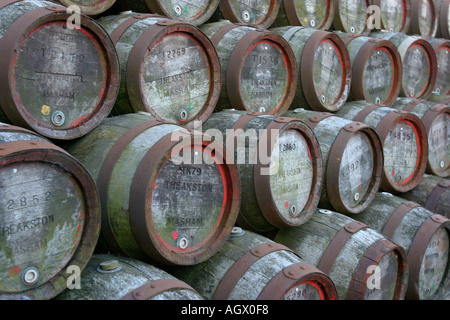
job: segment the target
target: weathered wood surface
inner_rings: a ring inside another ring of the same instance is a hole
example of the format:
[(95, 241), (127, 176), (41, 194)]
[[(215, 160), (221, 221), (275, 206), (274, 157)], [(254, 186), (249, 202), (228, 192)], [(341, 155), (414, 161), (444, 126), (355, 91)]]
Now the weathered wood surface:
[(450, 135), (450, 128), (449, 124), (450, 120), (450, 106), (445, 105), (438, 103), (420, 99), (398, 98), (392, 107), (401, 110), (406, 110), (418, 116), (422, 121), (428, 133), (428, 158), (427, 173), (443, 177), (446, 177), (450, 175), (450, 147), (449, 143)]
[(116, 0), (58, 0), (60, 1), (55, 1), (68, 7), (72, 6), (76, 6), (80, 9), (81, 13), (89, 15), (96, 16), (103, 13), (109, 9), (115, 4)]
[(378, 6), (381, 10), (381, 29), (391, 32), (400, 33), (406, 33), (409, 31), (411, 22), (411, 2), (407, 0), (373, 0), (371, 4)]
[[(280, 230), (274, 240), (292, 249), (306, 261), (316, 266), (328, 260), (331, 265), (327, 273), (335, 284), (340, 300), (346, 299), (377, 300), (403, 299), (406, 293), (407, 279), (407, 267), (406, 254), (403, 248), (395, 244), (370, 227), (351, 231), (348, 239), (342, 245), (335, 248), (336, 256), (335, 260), (330, 259), (333, 255), (328, 249), (339, 232), (352, 223), (358, 225), (357, 221), (339, 213), (323, 209), (319, 209), (308, 222), (299, 227), (287, 228)], [(380, 286), (374, 287), (370, 286), (372, 273), (369, 267), (375, 267), (379, 267), (378, 272)], [(378, 255), (370, 258), (372, 249), (376, 247)]]
[[(226, 141), (226, 145), (234, 150), (234, 156), (231, 160), (237, 164), (241, 180), (242, 196), (239, 216), (237, 223), (244, 228), (261, 232), (286, 227), (300, 225), (308, 220), (317, 207), (321, 195), (323, 168), (321, 154), (317, 140), (312, 130), (300, 121), (265, 115), (252, 115), (242, 111), (230, 110), (214, 113), (202, 126), (202, 130), (207, 134)], [(266, 142), (268, 138), (268, 148)]]
[[(375, 198), (370, 207), (358, 216), (358, 220), (368, 225), (375, 230), (385, 235), (404, 248), (408, 252), (409, 275), (407, 299), (414, 299), (427, 300), (431, 298), (439, 287), (445, 284), (445, 276), (449, 268), (449, 231), (450, 221), (442, 216), (436, 215), (415, 203), (411, 203), (404, 199), (388, 193), (380, 193)], [(400, 213), (402, 206), (404, 210)]]
[[(205, 121), (213, 111), (219, 97), (221, 82), (221, 70), (218, 56), (213, 46), (207, 37), (197, 28), (189, 24), (170, 20), (165, 17), (152, 17), (130, 13), (100, 18), (98, 21), (116, 41), (116, 47), (121, 63), (122, 80), (118, 98), (113, 111), (116, 115), (130, 112), (145, 111), (160, 119), (169, 121), (178, 125), (192, 126), (194, 121)], [(130, 20), (131, 24), (116, 39), (118, 30)]]
[(297, 84), (297, 69), (295, 56), (289, 44), (279, 35), (268, 30), (263, 30), (250, 26), (235, 24), (228, 21), (217, 22), (204, 24), (199, 27), (213, 42), (218, 53), (222, 70), (222, 88), (219, 101), (215, 110), (226, 108), (233, 108), (241, 110), (261, 112), (276, 115), (282, 115), (289, 107), (294, 98)]
[(378, 39), (374, 39), (360, 35), (360, 36), (349, 33), (339, 33), (338, 31), (337, 35), (343, 39), (346, 44), (350, 57), (352, 68), (352, 83), (348, 101), (364, 100), (370, 103), (384, 104), (389, 106), (393, 103), (400, 93), (402, 81), (402, 62), (397, 48), (385, 40)]
[(411, 24), (410, 28), (409, 33), (413, 35), (417, 35), (425, 37), (435, 37), (437, 32), (438, 26), (438, 17), (440, 13), (438, 9), (434, 0), (411, 0)]
[(354, 121), (360, 121), (372, 127), (379, 135), (383, 145), (384, 162), (383, 167), (383, 179), (381, 187), (384, 191), (395, 192), (407, 192), (417, 186), (426, 170), (428, 155), (428, 149), (427, 130), (418, 116), (410, 113), (381, 105), (375, 105), (362, 101), (347, 102), (336, 114), (341, 117)]
[(450, 40), (431, 38), (426, 38), (432, 45), (437, 57), (437, 63), (438, 73), (435, 88), (433, 91), (433, 95), (446, 95), (450, 94)]
[(173, 0), (117, 0), (118, 5), (122, 11), (131, 10), (140, 13), (148, 13), (148, 12), (160, 14), (172, 19), (189, 23), (195, 26), (198, 26), (204, 23), (213, 15), (219, 4), (220, 0), (187, 0), (183, 1)]
[(135, 258), (160, 264), (194, 264), (207, 259), (217, 251), (226, 240), (236, 220), (240, 203), (240, 184), (237, 169), (234, 164), (225, 163), (227, 155), (221, 144), (212, 143), (202, 134), (194, 135), (189, 131), (174, 124), (155, 122), (156, 118), (147, 113), (134, 113), (106, 119), (98, 129), (72, 145), (67, 149), (84, 163), (96, 180), (101, 195), (103, 214), (102, 233), (104, 242), (111, 251)]
[(413, 201), (417, 202), (431, 211), (446, 217), (450, 218), (450, 190), (448, 186), (450, 183), (448, 179), (428, 174), (425, 174), (423, 178), (417, 187), (410, 191), (402, 195), (403, 198)]
[[(336, 293), (333, 282), (322, 272), (304, 262), (304, 260), (287, 248), (283, 247), (279, 248), (276, 243), (258, 234), (237, 228), (217, 254), (207, 261), (196, 266), (178, 267), (171, 267), (168, 271), (173, 275), (191, 285), (208, 300), (216, 299), (227, 300), (256, 300), (260, 298), (262, 293), (271, 285), (271, 281), (276, 280), (280, 285), (265, 293), (270, 295), (269, 300), (336, 300)], [(284, 288), (281, 282), (286, 280), (282, 273), (287, 274), (290, 269), (292, 273), (291, 285)], [(228, 291), (224, 291), (223, 286), (236, 282)], [(239, 270), (238, 265), (245, 265), (243, 269)], [(252, 263), (247, 265), (243, 260)], [(304, 270), (299, 275), (298, 270)]]
[[(92, 19), (84, 15), (80, 17), (81, 30), (69, 27), (70, 13), (66, 13), (66, 8), (47, 1), (19, 1), (0, 9), (0, 17), (2, 24), (0, 28), (0, 52), (2, 69), (0, 98), (2, 109), (10, 123), (31, 129), (49, 138), (63, 140), (71, 140), (82, 136), (93, 129), (108, 115), (112, 108), (117, 95), (119, 80), (119, 68), (118, 59), (113, 46), (106, 32)], [(51, 11), (43, 8), (53, 6)]]
[[(300, 109), (287, 112), (286, 116), (295, 118), (304, 121), (309, 125), (315, 125), (313, 130), (317, 138), (322, 154), (324, 170), (322, 193), (319, 208), (333, 208), (337, 211), (352, 214), (357, 214), (368, 206), (381, 185), (383, 161), (382, 148), (381, 142), (374, 129), (362, 124), (330, 114), (327, 118), (320, 120), (321, 113)], [(319, 120), (314, 119), (319, 116)]]
[(86, 300), (205, 300), (200, 294), (165, 271), (154, 266), (135, 259), (107, 254), (94, 254), (78, 279), (73, 279), (71, 285), (74, 287), (66, 289), (61, 295), (57, 296), (55, 300), (75, 300), (79, 301)]
[(369, 18), (369, 14), (367, 12), (368, 8), (372, 3), (368, 0), (345, 0), (341, 1), (337, 0), (334, 0), (335, 4), (335, 13), (333, 23), (333, 28), (336, 30), (352, 34), (368, 34), (370, 31), (369, 27), (367, 24)]
[(438, 26), (436, 36), (437, 38), (441, 38), (450, 39), (450, 0), (436, 0), (435, 2), (437, 9), (439, 13), (438, 18)]
[(291, 26), (301, 26), (318, 29), (325, 30), (329, 29), (332, 24), (335, 13), (335, 2), (327, 0), (309, 0), (303, 1), (287, 0), (280, 3), (280, 10), (272, 26), (274, 27)]
[(225, 0), (220, 2), (218, 7), (208, 22), (216, 22), (223, 19), (228, 20), (234, 23), (240, 23), (264, 29), (269, 28), (273, 23), (279, 12), (280, 6), (283, 0), (261, 0), (257, 1), (253, 0)]
[(0, 174), (0, 193), (1, 197), (0, 210), (0, 299), (31, 300), (45, 300), (53, 298), (66, 288), (66, 279), (71, 273), (69, 267), (78, 267), (81, 271), (88, 262), (95, 248), (100, 232), (100, 204), (99, 195), (94, 181), (87, 170), (72, 156), (42, 137), (22, 128), (3, 124), (0, 127), (0, 157), (1, 161)]
[(297, 91), (291, 106), (292, 109), (299, 107), (305, 107), (317, 111), (323, 111), (336, 112), (346, 102), (350, 92), (351, 82), (351, 64), (349, 55), (346, 47), (339, 37), (332, 33), (311, 28), (286, 26), (286, 27), (271, 28), (270, 30), (277, 33), (285, 39), (293, 49), (296, 58), (298, 73)]
[(403, 66), (402, 81), (402, 87), (400, 93), (401, 97), (418, 98), (426, 99), (433, 93), (437, 79), (437, 59), (436, 54), (430, 43), (424, 39), (416, 36), (410, 36), (401, 33), (385, 32), (372, 32), (369, 37), (387, 39), (397, 47), (401, 57)]

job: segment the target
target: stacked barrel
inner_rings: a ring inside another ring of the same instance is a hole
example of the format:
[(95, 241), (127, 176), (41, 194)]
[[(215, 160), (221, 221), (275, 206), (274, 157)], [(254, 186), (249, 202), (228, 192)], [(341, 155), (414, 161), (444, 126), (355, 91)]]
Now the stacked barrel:
[(450, 298), (450, 180), (450, 2), (445, 0), (276, 1), (76, 0), (0, 0), (0, 192), (2, 200), (0, 218), (0, 299), (121, 300), (446, 300)]

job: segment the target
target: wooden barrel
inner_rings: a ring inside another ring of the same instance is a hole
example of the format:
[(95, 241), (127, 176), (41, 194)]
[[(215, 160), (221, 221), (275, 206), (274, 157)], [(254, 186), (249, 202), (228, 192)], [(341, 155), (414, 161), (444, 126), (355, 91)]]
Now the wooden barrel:
[(118, 15), (100, 18), (98, 21), (109, 33), (116, 47), (121, 63), (122, 80), (118, 99), (113, 111), (114, 115), (140, 111), (148, 112), (157, 118), (180, 125), (192, 126), (195, 121), (205, 121), (214, 110), (219, 97), (221, 84), (221, 71), (219, 58), (209, 38), (196, 27), (188, 23), (172, 20), (156, 15), (135, 14), (131, 12)]
[(406, 33), (409, 31), (411, 22), (411, 0), (372, 0), (372, 5), (378, 6), (380, 8), (381, 22), (381, 29), (389, 32), (400, 33)]
[(108, 118), (94, 131), (66, 148), (89, 169), (97, 183), (102, 203), (102, 249), (118, 254), (157, 264), (175, 264), (186, 265), (198, 263), (209, 258), (223, 245), (236, 221), (240, 203), (240, 179), (235, 165), (226, 163), (227, 152), (219, 142), (212, 142), (206, 135), (188, 130), (176, 125), (160, 121), (148, 114), (140, 112)]
[(346, 102), (348, 97), (352, 79), (350, 58), (347, 48), (340, 38), (331, 32), (324, 31), (311, 28), (287, 26), (269, 29), (284, 38), (289, 44), (293, 50), (296, 58), (298, 74), (297, 90), (291, 108), (300, 107), (307, 107), (312, 110), (319, 111), (335, 112)]
[(411, 23), (410, 27), (409, 34), (422, 36), (425, 37), (435, 37), (437, 32), (438, 26), (438, 19), (439, 13), (435, 0), (411, 0)]
[(219, 4), (220, 0), (187, 0), (183, 1), (153, 0), (117, 0), (118, 7), (123, 11), (131, 10), (135, 12), (144, 13), (156, 13), (165, 16), (170, 19), (186, 22), (194, 26), (198, 26), (205, 23), (214, 13)]
[(53, 2), (58, 2), (68, 7), (75, 6), (84, 14), (94, 16), (100, 15), (109, 9), (115, 4), (116, 0), (61, 0)]
[(0, 38), (0, 71), (0, 102), (2, 110), (11, 124), (31, 129), (48, 138), (66, 140), (78, 138), (95, 128), (110, 112), (117, 96), (120, 79), (118, 58), (108, 34), (92, 19), (84, 15), (79, 16), (80, 29), (73, 28), (69, 23), (71, 14), (66, 12), (66, 7), (45, 1), (20, 1), (8, 0), (0, 3), (0, 19), (2, 23)]
[(223, 19), (228, 20), (234, 23), (240, 23), (264, 29), (269, 28), (275, 20), (279, 12), (280, 4), (283, 0), (246, 1), (234, 0), (221, 0), (219, 5), (209, 22), (216, 22)]
[(437, 95), (433, 94), (426, 100), (430, 101), (446, 105), (450, 106), (450, 95)]
[(438, 9), (437, 9), (439, 13), (438, 18), (438, 26), (436, 36), (438, 38), (450, 39), (450, 0), (436, 0), (436, 5)]
[(331, 113), (320, 113), (299, 108), (286, 113), (286, 117), (292, 117), (303, 121), (312, 129), (318, 140), (323, 159), (324, 173), (322, 181), (323, 187), (319, 207), (332, 209), (345, 214), (356, 214), (364, 210), (370, 203), (381, 185), (383, 166), (383, 153), (381, 141), (374, 129), (364, 124), (339, 117)]
[(336, 300), (337, 295), (333, 282), (321, 271), (305, 262), (290, 249), (258, 234), (239, 228), (234, 228), (229, 239), (215, 256), (206, 262), (194, 266), (178, 267), (171, 267), (168, 271), (179, 279), (189, 284), (193, 287), (208, 300)]
[(99, 195), (94, 181), (88, 171), (68, 153), (42, 137), (26, 129), (1, 123), (0, 128), (0, 192), (1, 196), (0, 215), (0, 300), (50, 300), (66, 288), (66, 279), (72, 273), (71, 268), (77, 268), (81, 270), (85, 267), (94, 251), (100, 232), (100, 204)]
[(120, 256), (107, 254), (95, 254), (91, 259), (77, 281), (77, 284), (75, 280), (70, 284), (74, 287), (66, 290), (55, 299), (58, 300), (169, 300), (205, 300), (202, 296), (190, 286), (184, 282), (177, 279), (165, 271), (154, 266), (138, 260)]
[(401, 246), (406, 250), (409, 268), (408, 288), (406, 297), (409, 301), (415, 299), (426, 300), (431, 298), (435, 292), (445, 281), (445, 275), (450, 267), (449, 260), (449, 246), (450, 220), (442, 216), (425, 209), (418, 204), (393, 195), (389, 193), (380, 193), (375, 198), (370, 207), (358, 216), (359, 221), (366, 224)]
[(247, 113), (243, 111), (224, 110), (213, 114), (202, 126), (204, 132), (219, 139), (224, 139), (228, 148), (234, 151), (234, 158), (230, 160), (238, 165), (242, 191), (240, 212), (237, 221), (238, 225), (248, 230), (264, 232), (280, 228), (300, 225), (308, 220), (318, 206), (321, 193), (323, 171), (321, 154), (317, 140), (311, 129), (301, 121), (291, 118), (271, 116), (255, 113)]
[(450, 146), (449, 142), (450, 134), (450, 106), (421, 99), (398, 98), (396, 102), (394, 103), (393, 108), (410, 112), (421, 118), (422, 122), (425, 126), (428, 137), (428, 154), (427, 173), (443, 177), (446, 177), (450, 176)]
[(334, 30), (341, 31), (345, 33), (356, 34), (362, 34), (366, 35), (371, 31), (368, 25), (368, 21), (370, 16), (370, 11), (368, 14), (368, 9), (371, 4), (371, 0), (334, 0), (335, 4), (335, 13), (333, 22), (333, 26)]
[(318, 29), (325, 30), (329, 29), (333, 22), (335, 11), (335, 1), (331, 0), (296, 1), (294, 0), (283, 0), (281, 2), (279, 12), (272, 27), (293, 26), (301, 26)]
[(430, 43), (435, 51), (437, 58), (437, 79), (435, 87), (433, 91), (433, 95), (450, 95), (450, 40), (433, 38), (426, 38)]
[(351, 90), (349, 96), (348, 101), (359, 100), (364, 100), (370, 103), (384, 104), (390, 106), (398, 96), (400, 92), (402, 80), (402, 64), (400, 55), (396, 47), (387, 40), (378, 39), (374, 39), (360, 35), (354, 35), (347, 33), (339, 33), (335, 33), (342, 38), (347, 47), (350, 56), (352, 68), (352, 77)]
[(428, 155), (428, 148), (427, 131), (420, 118), (412, 113), (392, 108), (377, 104), (371, 104), (364, 101), (356, 101), (345, 104), (336, 114), (339, 116), (350, 120), (364, 123), (375, 129), (381, 140), (383, 147), (384, 160), (383, 169), (383, 177), (381, 187), (384, 191), (399, 193), (409, 191), (417, 186), (426, 170)]
[(446, 217), (450, 219), (450, 180), (442, 177), (434, 176), (436, 175), (425, 174), (416, 188), (402, 195), (402, 198), (419, 203), (428, 210)]
[(295, 56), (289, 44), (280, 36), (273, 32), (231, 22), (225, 21), (204, 24), (199, 27), (211, 40), (218, 53), (222, 69), (222, 88), (219, 101), (217, 105), (216, 110), (233, 108), (253, 112), (262, 112), (275, 115), (283, 115), (293, 101), (296, 90), (297, 82), (297, 70)]
[(400, 33), (380, 32), (373, 32), (369, 35), (375, 38), (380, 38), (388, 40), (397, 47), (403, 64), (402, 85), (399, 96), (419, 99), (418, 98), (426, 99), (433, 93), (437, 79), (437, 58), (434, 50), (430, 43), (423, 38), (421, 38)]
[(408, 264), (405, 250), (375, 230), (360, 222), (339, 213), (324, 209), (319, 209), (308, 222), (301, 226), (282, 229), (276, 234), (275, 242), (285, 245), (301, 256), (306, 261), (325, 273), (332, 279), (336, 287), (339, 300), (402, 300), (405, 296), (407, 288), (408, 272)]

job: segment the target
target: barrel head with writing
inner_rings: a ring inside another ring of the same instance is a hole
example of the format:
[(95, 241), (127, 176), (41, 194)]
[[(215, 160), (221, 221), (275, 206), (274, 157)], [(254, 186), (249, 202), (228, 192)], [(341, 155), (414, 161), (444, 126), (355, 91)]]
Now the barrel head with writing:
[(450, 40), (439, 39), (433, 38), (426, 38), (432, 45), (436, 53), (437, 59), (437, 79), (433, 95), (446, 95), (450, 94)]
[(99, 235), (100, 205), (96, 187), (88, 172), (73, 158), (52, 144), (38, 139), (5, 142), (0, 145), (2, 164), (0, 168), (1, 177), (0, 182), (1, 203), (0, 226), (1, 255), (0, 262), (0, 298), (9, 299), (51, 299), (66, 289), (66, 278), (72, 273), (66, 268), (73, 267), (81, 271), (88, 262), (93, 252)]
[(381, 29), (391, 32), (396, 32), (407, 33), (410, 28), (411, 20), (411, 6), (410, 1), (404, 0), (374, 0), (372, 4), (377, 5), (381, 10)]
[(333, 25), (335, 29), (348, 33), (355, 34), (365, 34), (370, 32), (367, 25), (368, 17), (367, 10), (371, 3), (367, 0), (361, 0), (357, 1), (349, 0), (345, 0), (343, 1), (335, 1), (335, 6), (336, 12), (334, 18)]
[(287, 25), (298, 26), (302, 26), (325, 30), (329, 28), (332, 24), (335, 12), (335, 2), (328, 0), (314, 0), (298, 1), (290, 0), (284, 2), (285, 9), (288, 22)]
[[(1, 18), (11, 24), (1, 39), (2, 70), (6, 73), (2, 77), (2, 108), (11, 123), (30, 128), (47, 137), (64, 140), (74, 139), (87, 133), (100, 123), (110, 112), (117, 95), (119, 79), (117, 55), (107, 34), (95, 21), (84, 15), (80, 16), (80, 28), (74, 28), (67, 23), (69, 16), (64, 6), (43, 7), (45, 2), (41, 3), (39, 8), (31, 3), (18, 2), (0, 10)], [(20, 10), (24, 13), (14, 22), (9, 20)]]

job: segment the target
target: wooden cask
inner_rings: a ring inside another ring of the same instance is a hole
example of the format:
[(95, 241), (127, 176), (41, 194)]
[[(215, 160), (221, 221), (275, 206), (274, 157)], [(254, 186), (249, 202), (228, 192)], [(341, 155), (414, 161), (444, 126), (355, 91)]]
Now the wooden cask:
[(402, 80), (402, 84), (399, 96), (403, 97), (427, 99), (433, 92), (437, 81), (437, 58), (434, 50), (430, 43), (423, 38), (408, 35), (400, 33), (380, 32), (371, 32), (370, 37), (388, 40), (397, 47), (400, 55), (403, 66)]
[(423, 37), (435, 37), (437, 32), (438, 26), (438, 17), (440, 13), (436, 5), (435, 0), (411, 0), (411, 23), (410, 27), (409, 34), (422, 36)]
[(375, 39), (360, 35), (336, 32), (336, 34), (342, 38), (347, 47), (350, 56), (352, 68), (352, 77), (351, 88), (348, 101), (364, 100), (370, 103), (382, 104), (391, 106), (400, 93), (402, 81), (402, 64), (400, 55), (397, 48), (387, 40)]
[(433, 94), (426, 100), (430, 101), (435, 102), (446, 105), (450, 106), (450, 95), (437, 95)]
[(437, 39), (438, 38), (450, 39), (450, 0), (436, 0), (436, 5), (438, 9), (437, 9), (439, 13), (438, 18), (438, 27), (436, 35)]
[(381, 30), (385, 30), (389, 32), (402, 33), (408, 33), (410, 28), (411, 20), (411, 0), (372, 0), (372, 5), (376, 5), (380, 8), (381, 22)]
[(434, 176), (436, 175), (425, 174), (416, 188), (402, 195), (403, 198), (409, 200), (414, 201), (420, 204), (430, 211), (441, 215), (450, 218), (450, 180), (442, 177)]
[(426, 170), (428, 155), (428, 132), (419, 117), (409, 112), (403, 111), (377, 104), (371, 104), (364, 101), (356, 101), (345, 104), (335, 115), (354, 121), (365, 123), (375, 129), (381, 140), (383, 147), (384, 160), (383, 169), (383, 177), (381, 185), (381, 189), (388, 192), (397, 193), (407, 192), (417, 186)]
[(286, 113), (285, 117), (292, 117), (303, 121), (312, 129), (318, 140), (323, 159), (324, 173), (322, 181), (323, 187), (319, 207), (332, 209), (345, 214), (356, 214), (364, 210), (370, 203), (382, 184), (383, 156), (382, 143), (375, 130), (367, 125), (339, 117), (331, 113), (320, 113), (299, 108)]
[(269, 29), (284, 38), (289, 44), (293, 50), (296, 58), (298, 73), (297, 91), (290, 108), (305, 107), (317, 111), (335, 112), (346, 102), (349, 94), (352, 79), (351, 64), (349, 54), (345, 45), (340, 38), (333, 33), (312, 28), (286, 26)]
[(345, 215), (325, 209), (319, 209), (308, 222), (301, 226), (283, 229), (278, 232), (274, 240), (278, 243), (285, 245), (301, 256), (304, 260), (318, 268), (330, 277), (336, 286), (339, 300), (403, 300), (407, 291), (408, 269), (408, 264), (405, 250), (401, 247), (370, 227)]
[(450, 136), (450, 106), (421, 99), (398, 98), (396, 102), (394, 103), (393, 108), (410, 112), (421, 118), (422, 122), (426, 129), (428, 136), (428, 156), (427, 173), (443, 177), (448, 177), (450, 174), (450, 146), (449, 142)]
[(88, 171), (72, 156), (46, 139), (27, 129), (0, 123), (0, 194), (1, 198), (0, 211), (0, 300), (46, 300), (51, 299), (66, 289), (66, 278), (72, 274), (72, 268), (83, 269), (90, 260), (99, 237), (101, 212), (99, 194), (94, 181)]
[(368, 25), (368, 21), (370, 16), (368, 9), (371, 4), (371, 0), (334, 0), (335, 4), (335, 13), (333, 22), (333, 26), (334, 30), (341, 31), (345, 33), (356, 34), (362, 34), (366, 35), (371, 31)]
[(323, 170), (321, 154), (317, 140), (311, 129), (301, 121), (291, 118), (279, 117), (241, 111), (223, 110), (212, 115), (202, 126), (203, 131), (208, 135), (224, 141), (229, 150), (234, 150), (234, 157), (229, 160), (236, 164), (239, 170), (242, 191), (240, 212), (236, 223), (245, 229), (260, 232), (266, 232), (274, 229), (300, 225), (308, 220), (318, 206), (321, 194)]
[(78, 7), (81, 13), (92, 16), (97, 16), (103, 13), (109, 9), (115, 4), (116, 0), (61, 0), (55, 1), (68, 7), (74, 6)]
[(220, 97), (216, 110), (233, 108), (253, 112), (262, 112), (274, 115), (282, 115), (289, 107), (295, 95), (297, 83), (297, 69), (295, 56), (289, 44), (279, 35), (271, 31), (223, 20), (223, 21), (204, 24), (199, 27), (211, 40), (218, 53), (222, 70), (222, 87)]
[(214, 110), (220, 94), (221, 78), (221, 71), (219, 58), (209, 38), (196, 27), (188, 23), (172, 20), (156, 15), (135, 14), (131, 12), (112, 16), (102, 17), (98, 21), (109, 33), (116, 47), (121, 63), (122, 78), (119, 95), (113, 111), (113, 115), (142, 111), (151, 113), (154, 117), (180, 125), (193, 126), (194, 121), (205, 121)]
[(63, 140), (69, 140), (81, 137), (97, 126), (110, 112), (117, 96), (120, 79), (118, 58), (108, 34), (92, 19), (84, 15), (79, 16), (80, 29), (73, 28), (70, 22), (71, 14), (66, 12), (66, 7), (45, 1), (8, 1), (0, 3), (0, 19), (2, 23), (0, 30), (0, 71), (0, 103), (3, 112), (11, 124), (31, 129), (48, 138)]
[(216, 22), (220, 20), (228, 20), (234, 23), (240, 23), (263, 29), (269, 28), (273, 23), (279, 13), (280, 5), (283, 0), (246, 1), (234, 0), (221, 0), (219, 5), (209, 22)]
[(171, 267), (168, 271), (179, 279), (189, 284), (193, 287), (208, 300), (336, 300), (337, 294), (333, 282), (321, 271), (307, 263), (290, 249), (258, 234), (236, 227), (232, 232), (230, 238), (219, 251), (219, 252), (206, 262), (194, 266), (178, 267)]
[(301, 26), (318, 29), (325, 30), (329, 29), (333, 22), (335, 11), (335, 1), (325, 0), (311, 0), (305, 1), (287, 0), (283, 0), (280, 5), (280, 9), (273, 25), (273, 27), (291, 26)]
[(161, 265), (166, 264), (175, 264), (186, 265), (198, 263), (207, 259), (221, 247), (228, 237), (237, 217), (240, 203), (240, 179), (235, 165), (226, 163), (227, 152), (220, 142), (212, 142), (206, 135), (169, 123), (160, 121), (148, 114), (140, 112), (108, 118), (94, 131), (66, 148), (86, 166), (97, 183), (102, 203), (102, 221), (101, 248), (110, 252)]
[(56, 300), (168, 300), (205, 300), (202, 296), (190, 286), (184, 282), (177, 279), (165, 271), (150, 264), (134, 259), (108, 254), (95, 254), (81, 274), (79, 279), (72, 281), (73, 288), (65, 290), (63, 293), (56, 297)]
[(435, 51), (437, 58), (437, 79), (435, 87), (433, 91), (433, 95), (450, 95), (450, 40), (433, 38), (425, 38), (430, 42), (432, 46)]
[(409, 272), (408, 288), (406, 296), (408, 300), (420, 299), (427, 300), (431, 298), (435, 292), (445, 281), (445, 275), (450, 267), (449, 260), (449, 242), (450, 220), (442, 216), (429, 211), (418, 204), (393, 195), (389, 193), (380, 193), (375, 198), (370, 207), (358, 216), (359, 221), (368, 225), (405, 249), (407, 253)]
[(117, 0), (118, 7), (123, 11), (131, 10), (135, 12), (144, 13), (153, 13), (165, 16), (170, 19), (186, 22), (194, 26), (198, 26), (204, 23), (213, 15), (219, 4), (220, 0), (194, 0), (180, 1), (158, 0)]

